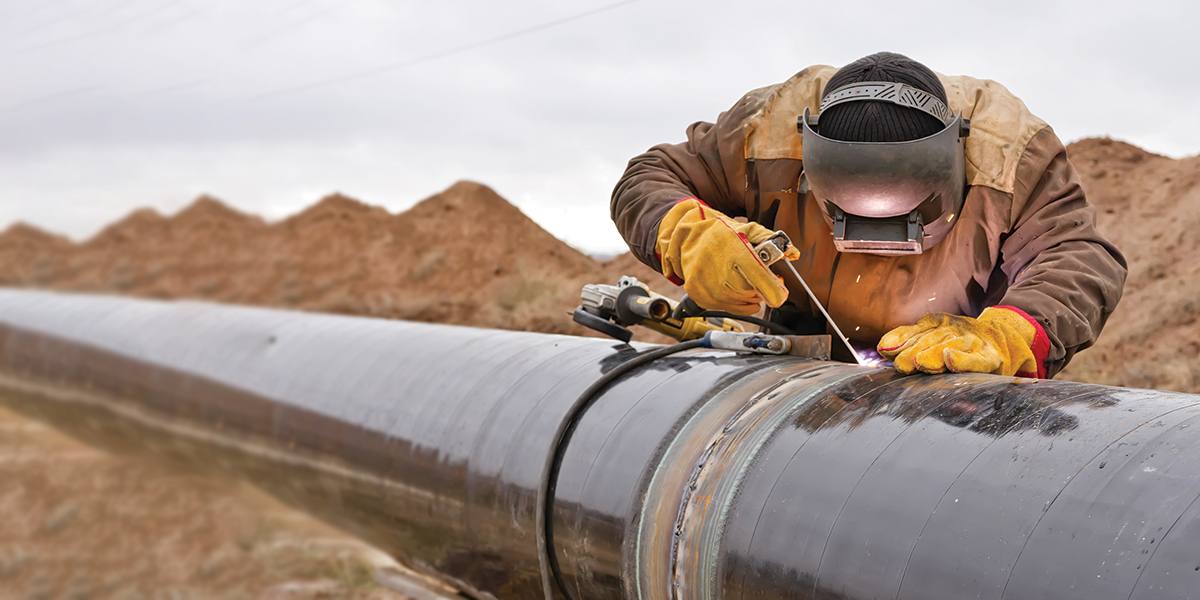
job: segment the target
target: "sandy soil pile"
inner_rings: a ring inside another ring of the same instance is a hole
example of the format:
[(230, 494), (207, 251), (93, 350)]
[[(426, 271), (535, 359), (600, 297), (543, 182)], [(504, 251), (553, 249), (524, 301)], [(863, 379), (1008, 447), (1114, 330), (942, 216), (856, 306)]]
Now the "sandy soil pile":
[(160, 298), (183, 297), (405, 319), (553, 332), (582, 332), (562, 315), (577, 303), (579, 288), (584, 282), (613, 280), (627, 270), (644, 279), (655, 278), (657, 287), (671, 287), (661, 276), (626, 256), (604, 264), (580, 253), (545, 231), (488, 187), (463, 181), (397, 215), (336, 194), (281, 222), (268, 224), (205, 196), (170, 218), (148, 209), (137, 210), (78, 246), (20, 223), (0, 234), (0, 284), (74, 290), (112, 292)]
[(1061, 376), (1065, 378), (1117, 385), (1200, 392), (1200, 319), (1200, 156), (1177, 160), (1147, 152), (1129, 144), (1108, 139), (1086, 139), (1070, 145), (1067, 153), (1082, 176), (1089, 201), (1096, 206), (1101, 231), (1123, 251), (1129, 261), (1130, 270), (1124, 296), (1096, 346), (1078, 355)]

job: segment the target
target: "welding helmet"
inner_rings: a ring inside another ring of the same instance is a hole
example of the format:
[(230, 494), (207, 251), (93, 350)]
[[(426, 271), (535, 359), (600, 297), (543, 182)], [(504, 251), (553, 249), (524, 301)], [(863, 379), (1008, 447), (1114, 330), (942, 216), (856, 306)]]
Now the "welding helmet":
[(834, 244), (838, 251), (890, 255), (919, 254), (940, 242), (950, 230), (962, 207), (966, 191), (964, 140), (969, 132), (969, 123), (959, 115), (954, 115), (939, 98), (906, 84), (889, 82), (858, 82), (841, 87), (825, 95), (820, 104), (821, 111), (842, 103), (864, 101), (887, 102), (919, 110), (937, 119), (945, 125), (939, 132), (919, 139), (897, 142), (854, 142), (829, 139), (819, 133), (819, 115), (811, 115), (807, 107), (797, 126), (803, 138), (803, 186), (811, 191), (833, 232)]

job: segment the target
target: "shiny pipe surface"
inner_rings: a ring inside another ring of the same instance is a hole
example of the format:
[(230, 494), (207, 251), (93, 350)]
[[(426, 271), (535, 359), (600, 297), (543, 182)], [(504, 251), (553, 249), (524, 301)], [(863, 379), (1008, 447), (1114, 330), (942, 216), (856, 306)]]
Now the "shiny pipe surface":
[[(978, 375), (899, 377), (887, 370), (795, 359), (692, 350), (634, 370), (605, 388), (581, 417), (564, 449), (552, 503), (554, 556), (572, 598), (1200, 598), (1200, 439), (1200, 396)], [(0, 289), (0, 401), (92, 441), (143, 454), (238, 473), (291, 503), (357, 534), (410, 565), (450, 577), (472, 596), (542, 598), (536, 535), (537, 491), (552, 436), (581, 392), (603, 374), (644, 350), (601, 340), (204, 304)]]

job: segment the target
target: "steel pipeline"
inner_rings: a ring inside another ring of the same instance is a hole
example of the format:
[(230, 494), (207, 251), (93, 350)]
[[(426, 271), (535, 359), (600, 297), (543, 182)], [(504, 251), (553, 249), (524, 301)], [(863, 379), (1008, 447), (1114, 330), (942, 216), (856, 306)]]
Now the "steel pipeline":
[[(1185, 394), (973, 375), (901, 378), (884, 369), (692, 350), (651, 362), (610, 383), (580, 417), (563, 451), (552, 501), (553, 552), (570, 596), (577, 598), (1188, 598), (1200, 591), (1200, 453), (1200, 397)], [(523, 599), (543, 596), (537, 540), (537, 492), (548, 447), (569, 407), (592, 382), (645, 349), (601, 340), (202, 304), (0, 289), (0, 397), (8, 406), (49, 420), (80, 437), (140, 454), (238, 473), (287, 501), (358, 534), (412, 566), (450, 576), (472, 595)]]

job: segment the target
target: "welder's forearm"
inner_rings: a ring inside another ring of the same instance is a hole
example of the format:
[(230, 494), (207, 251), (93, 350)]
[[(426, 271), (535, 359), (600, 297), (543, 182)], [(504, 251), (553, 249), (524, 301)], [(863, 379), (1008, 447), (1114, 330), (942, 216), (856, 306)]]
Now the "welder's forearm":
[(1126, 275), (1126, 262), (1120, 251), (1102, 236), (1096, 227), (1094, 210), (1088, 203), (1079, 178), (1061, 142), (1048, 127), (1031, 139), (1018, 169), (1012, 220), (1014, 227), (1001, 244), (1002, 268), (1010, 283), (1001, 303), (1019, 307), (1040, 322), (1052, 342), (1046, 368), (1051, 375), (1065, 366), (1076, 352), (1092, 345), (1120, 299)]
[(615, 225), (633, 253), (639, 260), (657, 270), (661, 268), (655, 251), (658, 225), (669, 209), (680, 200), (695, 195), (680, 175), (666, 166), (666, 159), (661, 149), (657, 147), (632, 159), (613, 192), (610, 207), (611, 216)]
[(1065, 367), (1075, 353), (1093, 344), (1120, 300), (1126, 275), (1125, 259), (1110, 244), (1078, 240), (1064, 242), (1045, 252), (1022, 271), (1018, 282), (1009, 289), (1000, 303), (1020, 307), (1040, 322), (1052, 342), (1046, 367), (1050, 376)]

